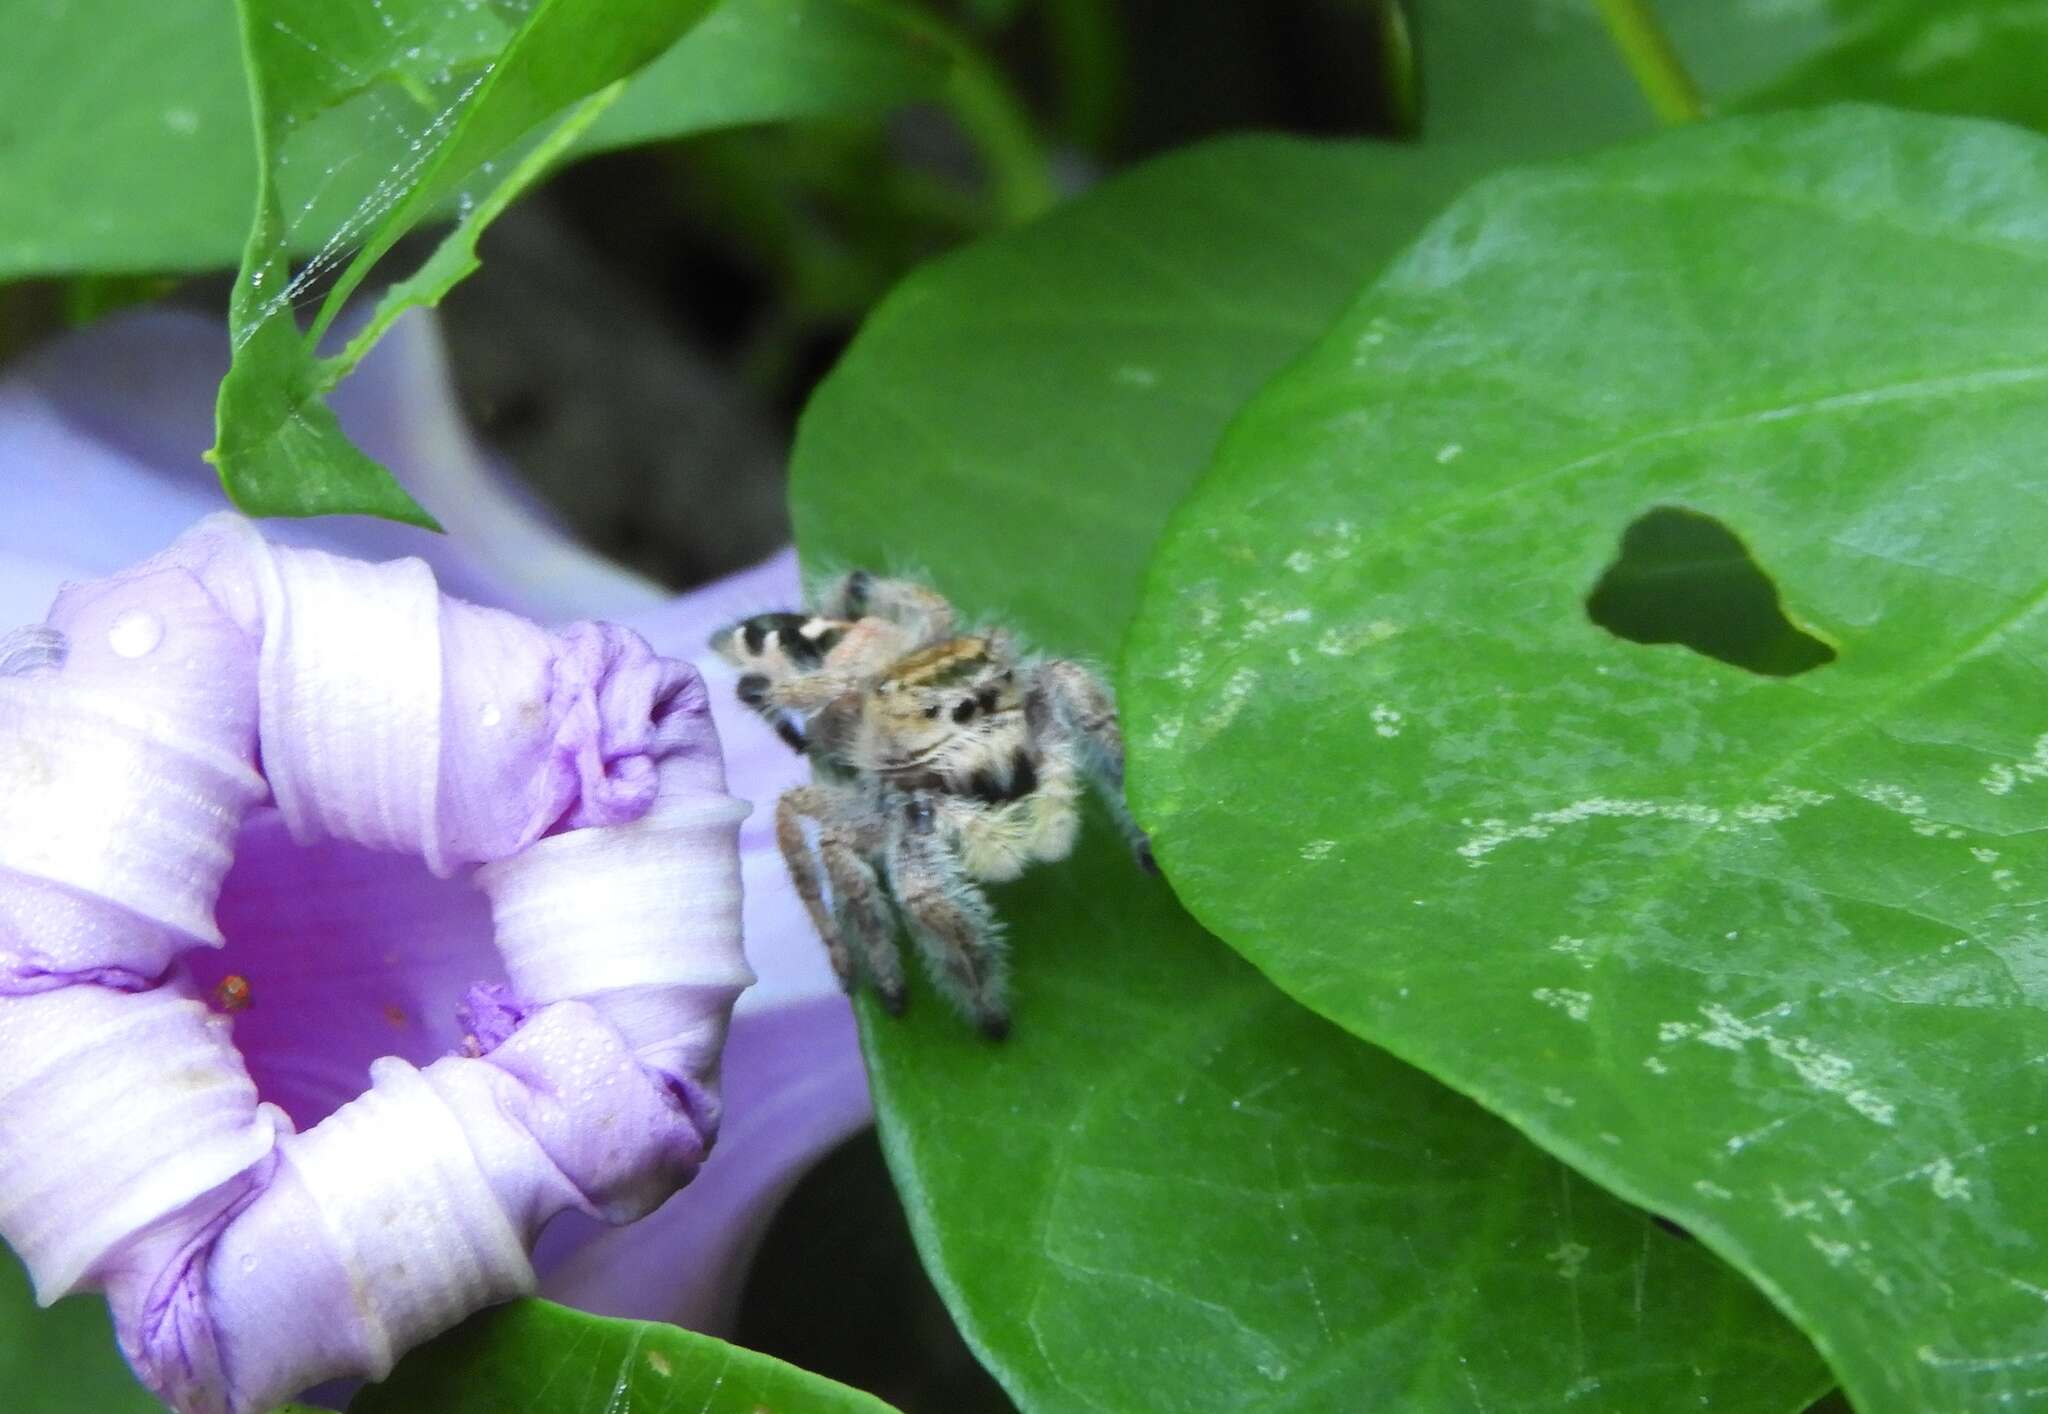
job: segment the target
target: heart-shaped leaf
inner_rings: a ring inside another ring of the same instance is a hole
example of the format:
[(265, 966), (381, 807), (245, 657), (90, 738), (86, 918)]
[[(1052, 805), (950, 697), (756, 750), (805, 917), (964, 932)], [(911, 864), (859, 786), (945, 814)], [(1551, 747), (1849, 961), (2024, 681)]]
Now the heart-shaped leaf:
[(889, 1414), (890, 1406), (870, 1396), (766, 1356), (702, 1335), (664, 1324), (598, 1317), (539, 1300), (522, 1300), (479, 1313), (451, 1332), (409, 1353), (385, 1381), (368, 1387), (349, 1404), (350, 1414), (505, 1414), (588, 1414), (600, 1410), (631, 1414)]
[[(1799, 1408), (1825, 1382), (1809, 1349), (1733, 1274), (1524, 1144), (1468, 1103), (1294, 1005), (1190, 921), (1095, 815), (1077, 856), (997, 892), (1014, 943), (1016, 1030), (1000, 1048), (984, 1043), (926, 990), (901, 1021), (863, 1007), (863, 1030), (885, 1146), (928, 1267), (974, 1348), (1026, 1409), (1494, 1409)], [(969, 612), (1014, 625), (1052, 652), (1110, 655), (1133, 605), (1141, 559), (1236, 405), (1313, 338), (1354, 289), (1479, 162), (1404, 149), (1244, 141), (1213, 146), (1142, 168), (1031, 227), (984, 243), (912, 277), (880, 310), (810, 407), (799, 436), (792, 494), (807, 562), (896, 568), (910, 557)]]
[[(2048, 531), (2048, 142), (1991, 124), (1844, 110), (1705, 125), (1611, 154), (1495, 179), (1456, 205), (1317, 348), (1246, 410), (1159, 552), (1125, 664), (1137, 803), (1175, 885), (1199, 917), (1299, 999), (1471, 1094), (1608, 1187), (1677, 1219), (1754, 1277), (1813, 1335), (1865, 1412), (2024, 1406), (2048, 1396), (2048, 1139), (2042, 1139), (2048, 772), (2040, 547)], [(1736, 560), (1769, 579), (1770, 593), (1722, 593)], [(1718, 525), (1674, 535), (1651, 520), (1678, 513)], [(1735, 666), (1760, 641), (1782, 656)]]

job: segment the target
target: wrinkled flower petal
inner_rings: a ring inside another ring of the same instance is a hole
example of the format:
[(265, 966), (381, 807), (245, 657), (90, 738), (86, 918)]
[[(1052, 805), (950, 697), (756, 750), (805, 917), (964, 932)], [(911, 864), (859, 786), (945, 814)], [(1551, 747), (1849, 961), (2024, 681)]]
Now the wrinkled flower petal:
[[(105, 1286), (124, 1351), (148, 1384), (181, 1411), (253, 1411), (336, 1374), (384, 1375), (400, 1353), (483, 1305), (534, 1288), (528, 1253), (544, 1223), (564, 1208), (622, 1223), (646, 1214), (697, 1171), (717, 1130), (717, 1061), (733, 999), (752, 979), (738, 949), (737, 823), (747, 807), (727, 796), (702, 683), (627, 631), (584, 624), (553, 636), (509, 614), (445, 599), (419, 561), (371, 566), (314, 551), (271, 549), (239, 518), (219, 515), (135, 570), (63, 591), (34, 654), (8, 653), (18, 672), (0, 680), (0, 899), (0, 1113), (0, 1226), (48, 1299), (85, 1284)], [(330, 839), (418, 854), (437, 875), (478, 863), (519, 1014), (424, 1070), (393, 1056), (373, 1063), (370, 1088), (303, 1132), (259, 1096), (222, 1020), (201, 1002), (177, 954), (222, 940), (211, 915), (241, 821), (267, 790), (282, 825), (304, 844)]]
[[(305, 1130), (363, 1088), (371, 1062), (388, 1053), (424, 1066), (463, 1042), (453, 1003), (472, 982), (504, 979), (490, 937), (489, 900), (463, 880), (436, 878), (420, 860), (331, 840), (299, 847), (273, 812), (257, 811), (244, 825), (216, 912), (226, 948), (187, 955), (200, 995), (234, 972), (252, 980), (255, 1004), (236, 1019), (235, 1036), (260, 1092)], [(742, 995), (724, 1059), (724, 1123), (718, 1147), (688, 1192), (628, 1231), (567, 1213), (549, 1229), (536, 1254), (545, 1295), (596, 1311), (719, 1330), (737, 1305), (738, 1283), (769, 1214), (805, 1166), (871, 1118), (850, 1015), (775, 855), (769, 811), (759, 808), (741, 829), (746, 951), (761, 981)], [(702, 652), (712, 627), (799, 599), (793, 554), (675, 600), (574, 545), (491, 470), (454, 410), (434, 317), (424, 310), (404, 317), (334, 398), (347, 433), (386, 464), (451, 527), (447, 538), (354, 517), (268, 524), (266, 534), (369, 556), (421, 555), (447, 590), (542, 618), (619, 618), (670, 655), (699, 658), (725, 744), (732, 793), (765, 805), (801, 776), (801, 762), (732, 700), (729, 670)], [(62, 580), (109, 572), (150, 552), (222, 501), (213, 472), (202, 460), (227, 344), (216, 321), (144, 309), (112, 317), (11, 366), (0, 384), (0, 477), (8, 487), (9, 516), (0, 517), (0, 625), (39, 618)]]
[[(748, 954), (761, 981), (740, 1000), (741, 1015), (840, 995), (826, 954), (791, 887), (774, 838), (773, 802), (785, 791), (808, 780), (807, 765), (736, 697), (737, 670), (705, 649), (712, 632), (754, 613), (794, 606), (802, 599), (795, 553), (787, 549), (756, 566), (660, 606), (627, 614), (620, 620), (655, 644), (694, 660), (707, 686), (734, 790), (758, 806), (742, 827), (742, 858), (746, 903), (745, 930)], [(841, 1053), (852, 1056), (850, 1016), (847, 1025), (830, 1033), (829, 1041), (844, 1044)], [(818, 1054), (830, 1055), (834, 1047), (820, 1039)]]
[(865, 1072), (859, 1062), (852, 1012), (834, 985), (831, 994), (736, 1016), (725, 1054), (725, 1115), (717, 1152), (688, 1191), (630, 1229), (603, 1227), (577, 1214), (566, 1214), (544, 1238), (535, 1260), (546, 1273), (543, 1292), (556, 1300), (600, 1314), (645, 1319), (653, 1312), (703, 1329), (729, 1329), (737, 1318), (744, 1276), (774, 1211), (814, 1160), (868, 1125), (872, 1116)]

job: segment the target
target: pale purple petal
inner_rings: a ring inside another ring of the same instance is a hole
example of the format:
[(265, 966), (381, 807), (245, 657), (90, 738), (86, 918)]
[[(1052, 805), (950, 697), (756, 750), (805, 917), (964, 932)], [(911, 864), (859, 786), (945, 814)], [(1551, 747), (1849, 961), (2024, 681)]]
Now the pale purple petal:
[[(486, 462), (454, 411), (439, 334), (429, 312), (406, 318), (334, 399), (346, 429), (443, 516), (448, 538), (349, 517), (267, 525), (266, 532), (363, 554), (421, 553), (450, 590), (545, 617), (623, 617), (665, 653), (700, 661), (726, 748), (733, 793), (759, 805), (742, 830), (746, 950), (762, 981), (742, 996), (725, 1058), (725, 1124), (717, 1150), (690, 1191), (628, 1234), (567, 1214), (542, 1244), (546, 1294), (597, 1310), (716, 1327), (737, 1301), (737, 1282), (770, 1210), (804, 1166), (870, 1117), (849, 1013), (772, 844), (772, 801), (804, 775), (802, 763), (732, 697), (730, 671), (702, 651), (710, 630), (752, 612), (794, 606), (800, 598), (792, 553), (665, 605), (649, 585), (576, 547)], [(472, 983), (504, 978), (490, 939), (489, 901), (464, 881), (436, 878), (419, 860), (332, 840), (297, 846), (274, 811), (256, 811), (238, 840), (217, 913), (228, 947), (189, 958), (202, 994), (232, 971), (249, 979), (255, 1005), (235, 1020), (235, 1036), (262, 1094), (308, 1128), (364, 1087), (371, 1062), (388, 1053), (425, 1067), (464, 1041), (455, 1007)], [(9, 486), (10, 516), (0, 519), (0, 627), (39, 617), (62, 579), (107, 573), (156, 549), (202, 513), (224, 506), (213, 471), (199, 457), (212, 435), (213, 398), (226, 347), (217, 321), (147, 309), (113, 317), (11, 366), (0, 385), (0, 478)], [(0, 889), (0, 908), (30, 909), (23, 895)], [(102, 919), (84, 941), (122, 936)]]
[(736, 1012), (724, 1058), (725, 1116), (716, 1150), (690, 1188), (631, 1229), (606, 1228), (570, 1213), (548, 1232), (535, 1255), (547, 1297), (596, 1313), (636, 1319), (666, 1319), (701, 1330), (728, 1331), (736, 1319), (745, 1277), (766, 1227), (782, 1200), (812, 1163), (871, 1122), (872, 1112), (851, 1011), (835, 986), (830, 994), (754, 1012)]
[[(716, 1131), (718, 1051), (735, 994), (752, 979), (738, 951), (736, 822), (746, 807), (726, 796), (701, 683), (624, 631), (586, 627), (556, 638), (500, 612), (444, 600), (417, 560), (379, 567), (265, 544), (243, 521), (217, 516), (135, 570), (64, 591), (41, 634), (14, 641), (0, 695), (10, 789), (0, 808), (0, 1082), (0, 1223), (47, 1298), (85, 1283), (106, 1287), (124, 1350), (147, 1382), (179, 1410), (242, 1414), (336, 1374), (382, 1375), (405, 1349), (484, 1304), (533, 1288), (528, 1251), (546, 1220), (564, 1207), (621, 1223), (645, 1214), (696, 1172)], [(211, 914), (239, 823), (268, 783), (282, 823), (300, 840), (407, 850), (441, 874), (484, 861), (512, 986), (533, 988), (509, 1024), (422, 1070), (395, 1056), (373, 1062), (371, 1088), (301, 1133), (259, 1098), (223, 1021), (205, 1007), (176, 953), (220, 940)], [(276, 1295), (326, 1293), (325, 1318), (282, 1340)], [(487, 786), (503, 788), (499, 808), (475, 804)]]
[(188, 986), (176, 982), (132, 992), (94, 985), (69, 986), (0, 999), (6, 1065), (0, 1077), (0, 1229), (30, 1268), (41, 1300), (62, 1296), (121, 1254), (136, 1233), (225, 1185), (268, 1156), (282, 1119), (258, 1107), (257, 1096), (235, 1058), (225, 1029)]

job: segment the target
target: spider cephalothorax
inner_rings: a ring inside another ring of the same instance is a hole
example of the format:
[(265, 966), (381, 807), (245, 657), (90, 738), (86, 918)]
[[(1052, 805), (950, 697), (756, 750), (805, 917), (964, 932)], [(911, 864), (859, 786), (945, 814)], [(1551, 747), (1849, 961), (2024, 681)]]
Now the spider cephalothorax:
[[(924, 585), (856, 572), (834, 583), (811, 614), (759, 614), (713, 636), (713, 650), (743, 670), (738, 694), (813, 764), (813, 784), (786, 792), (777, 805), (777, 838), (797, 888), (848, 988), (864, 970), (890, 1011), (901, 1011), (906, 995), (888, 897), (893, 896), (938, 985), (984, 1032), (1000, 1038), (1009, 1027), (1001, 928), (980, 885), (1015, 878), (1033, 864), (1066, 858), (1077, 836), (1082, 777), (1094, 780), (1147, 869), (1151, 854), (1122, 800), (1123, 748), (1113, 697), (1099, 676), (1077, 662), (1021, 656), (1003, 631), (956, 634), (952, 606)], [(805, 820), (817, 828), (815, 849), (805, 836)]]

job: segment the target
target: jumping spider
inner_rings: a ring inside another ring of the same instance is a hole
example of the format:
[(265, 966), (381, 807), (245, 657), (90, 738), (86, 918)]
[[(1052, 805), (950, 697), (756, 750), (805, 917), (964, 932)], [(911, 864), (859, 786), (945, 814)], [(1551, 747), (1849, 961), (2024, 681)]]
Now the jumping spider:
[[(796, 888), (849, 992), (863, 970), (892, 1015), (906, 1005), (905, 981), (886, 889), (901, 912), (936, 984), (985, 1034), (999, 1040), (1009, 1028), (1002, 931), (981, 884), (1016, 878), (1033, 864), (1066, 858), (1078, 834), (1081, 776), (1093, 779), (1145, 869), (1154, 869), (1150, 848), (1122, 801), (1124, 749), (1113, 696), (1099, 676), (1075, 661), (1022, 657), (1005, 631), (956, 634), (953, 606), (922, 584), (855, 571), (834, 582), (811, 612), (755, 615), (712, 636), (712, 649), (742, 671), (738, 696), (812, 763), (814, 783), (785, 792), (776, 807), (777, 839)], [(815, 852), (804, 836), (806, 819), (817, 828)]]

